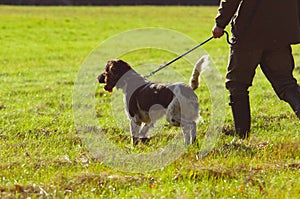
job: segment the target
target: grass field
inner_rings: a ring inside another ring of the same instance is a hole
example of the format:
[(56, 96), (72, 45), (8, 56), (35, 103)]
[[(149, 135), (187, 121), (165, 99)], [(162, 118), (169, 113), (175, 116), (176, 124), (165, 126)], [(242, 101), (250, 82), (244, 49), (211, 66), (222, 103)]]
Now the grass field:
[[(0, 79), (0, 198), (7, 198), (222, 198), (300, 198), (300, 137), (299, 122), (287, 104), (278, 100), (269, 84), (258, 68), (253, 86), (250, 90), (252, 111), (252, 131), (250, 141), (238, 144), (229, 144), (233, 137), (225, 134), (233, 130), (233, 124), (229, 108), (226, 104), (226, 119), (222, 132), (214, 150), (202, 160), (197, 157), (201, 146), (196, 144), (192, 146), (174, 162), (158, 170), (141, 173), (128, 173), (111, 168), (93, 158), (80, 138), (74, 124), (72, 105), (73, 91), (78, 72), (86, 57), (103, 41), (116, 34), (136, 28), (157, 27), (176, 30), (200, 42), (209, 37), (218, 7), (18, 7), (0, 6)], [(118, 128), (116, 124), (108, 122), (113, 119), (110, 113), (111, 95), (104, 92), (103, 87), (97, 86), (95, 93), (98, 103), (95, 109), (99, 123), (110, 139), (119, 147), (137, 153), (158, 149), (172, 139), (174, 135), (166, 128), (164, 133), (155, 136), (149, 144), (137, 146), (134, 150), (130, 146), (130, 139), (128, 131)], [(224, 38), (212, 41), (203, 47), (211, 57), (221, 74), (225, 77), (228, 48)], [(210, 98), (205, 84), (201, 84), (198, 94), (203, 120), (198, 125), (198, 140), (206, 134), (210, 113)], [(134, 63), (142, 59), (155, 59), (159, 62), (165, 62), (173, 58), (171, 54), (149, 50), (123, 56)], [(296, 63), (295, 77), (300, 81), (300, 46), (293, 46)], [(178, 70), (187, 70), (175, 64)], [(98, 66), (100, 72), (104, 66)]]

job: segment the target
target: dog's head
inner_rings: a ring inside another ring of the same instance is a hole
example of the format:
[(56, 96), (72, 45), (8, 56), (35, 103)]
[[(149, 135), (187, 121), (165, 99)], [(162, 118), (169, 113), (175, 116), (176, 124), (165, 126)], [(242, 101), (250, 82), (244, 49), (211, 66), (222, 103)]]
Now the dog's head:
[(121, 60), (111, 60), (109, 61), (108, 61), (106, 66), (103, 72), (98, 76), (98, 80), (100, 84), (101, 83), (105, 84), (104, 89), (109, 92), (112, 92), (113, 88), (114, 88), (121, 77), (127, 72), (131, 69), (131, 68), (128, 63), (125, 62)]

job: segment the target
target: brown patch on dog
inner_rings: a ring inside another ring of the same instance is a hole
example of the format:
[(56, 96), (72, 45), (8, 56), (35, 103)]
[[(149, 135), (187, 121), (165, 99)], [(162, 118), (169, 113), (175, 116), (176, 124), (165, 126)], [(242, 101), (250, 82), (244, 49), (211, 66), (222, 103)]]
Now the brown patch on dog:
[(135, 91), (132, 95), (129, 102), (129, 112), (132, 117), (135, 115), (139, 113), (139, 109), (144, 111), (149, 112), (150, 108), (154, 106), (155, 105), (160, 105), (164, 108), (167, 108), (174, 96), (173, 92), (165, 86), (157, 84), (150, 83), (142, 86)]

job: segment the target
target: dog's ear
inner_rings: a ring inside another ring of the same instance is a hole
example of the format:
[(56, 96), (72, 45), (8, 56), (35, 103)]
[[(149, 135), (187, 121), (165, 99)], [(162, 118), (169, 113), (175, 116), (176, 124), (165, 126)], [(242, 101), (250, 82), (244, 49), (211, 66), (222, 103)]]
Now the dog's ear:
[(105, 70), (106, 72), (110, 72), (112, 67), (113, 67), (114, 63), (114, 60), (109, 60), (106, 65)]
[(109, 66), (109, 71), (113, 74), (118, 75), (122, 75), (124, 74), (131, 69), (130, 65), (124, 61), (122, 60), (112, 60), (110, 61), (109, 61), (107, 65)]
[(123, 66), (122, 67), (129, 69), (131, 68), (129, 64), (128, 63), (124, 61), (119, 59), (120, 60), (116, 60), (114, 61), (118, 64)]

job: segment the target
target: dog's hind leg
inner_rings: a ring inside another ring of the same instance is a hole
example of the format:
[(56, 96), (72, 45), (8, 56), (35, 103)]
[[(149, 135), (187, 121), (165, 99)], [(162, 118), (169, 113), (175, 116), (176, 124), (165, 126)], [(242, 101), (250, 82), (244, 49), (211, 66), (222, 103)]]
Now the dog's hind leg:
[(180, 126), (181, 122), (181, 111), (179, 102), (177, 98), (174, 98), (168, 107), (166, 114), (166, 119), (171, 125), (176, 126)]
[(196, 122), (192, 121), (194, 122), (191, 122), (190, 126), (191, 124), (191, 132), (190, 130), (191, 136), (191, 143), (194, 143), (196, 140)]
[(182, 125), (182, 132), (184, 137), (184, 141), (185, 145), (189, 145), (193, 143), (194, 141), (195, 143), (196, 137), (196, 122), (192, 121), (188, 121), (190, 122), (183, 122)]
[(141, 123), (137, 123), (132, 120), (130, 122), (130, 129), (132, 141), (133, 146), (134, 146), (138, 143), (139, 137), (139, 132), (141, 127)]

